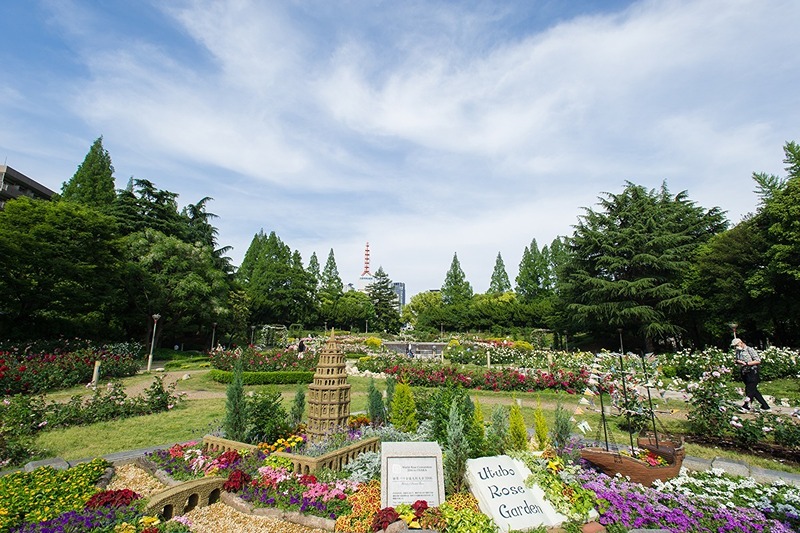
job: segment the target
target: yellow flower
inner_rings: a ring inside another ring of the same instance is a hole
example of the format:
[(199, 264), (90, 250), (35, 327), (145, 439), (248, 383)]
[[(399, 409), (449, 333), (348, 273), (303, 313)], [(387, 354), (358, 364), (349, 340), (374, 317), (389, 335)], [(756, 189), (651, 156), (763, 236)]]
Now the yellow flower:
[(136, 527), (133, 525), (127, 523), (126, 521), (122, 523), (117, 525), (114, 529), (114, 533), (136, 533)]
[(139, 523), (145, 527), (149, 527), (158, 525), (160, 522), (159, 518), (155, 516), (143, 516), (139, 521)]

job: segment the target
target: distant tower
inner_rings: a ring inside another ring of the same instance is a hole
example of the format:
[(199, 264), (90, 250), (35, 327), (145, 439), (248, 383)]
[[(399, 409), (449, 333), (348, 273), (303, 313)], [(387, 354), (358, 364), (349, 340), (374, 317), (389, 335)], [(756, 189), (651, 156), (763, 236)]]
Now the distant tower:
[(369, 285), (374, 282), (374, 278), (370, 271), (370, 261), (369, 242), (366, 242), (366, 245), (364, 255), (364, 269), (359, 279), (359, 289), (363, 291)]
[(307, 430), (312, 440), (317, 439), (325, 435), (330, 434), (347, 427), (350, 414), (350, 386), (347, 381), (345, 358), (344, 353), (335, 338), (332, 330), (331, 335), (321, 352), (313, 381), (309, 386), (309, 395), (308, 400), (309, 410)]

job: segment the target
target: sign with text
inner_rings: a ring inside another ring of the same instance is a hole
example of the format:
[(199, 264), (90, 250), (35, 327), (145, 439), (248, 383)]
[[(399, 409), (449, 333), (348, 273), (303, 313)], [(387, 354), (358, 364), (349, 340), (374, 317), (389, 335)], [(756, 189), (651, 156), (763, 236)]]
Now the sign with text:
[(381, 507), (395, 506), (401, 503), (412, 504), (419, 500), (424, 500), (431, 506), (438, 506), (445, 501), (441, 447), (435, 442), (384, 442), (381, 448)]
[(524, 480), (530, 475), (530, 470), (522, 463), (505, 455), (467, 460), (467, 478), (472, 493), (478, 501), (481, 511), (493, 518), (502, 531), (519, 530), (530, 530), (540, 525), (549, 526), (557, 526), (568, 519), (556, 511), (544, 496), (544, 492), (537, 486), (529, 488), (525, 486)]

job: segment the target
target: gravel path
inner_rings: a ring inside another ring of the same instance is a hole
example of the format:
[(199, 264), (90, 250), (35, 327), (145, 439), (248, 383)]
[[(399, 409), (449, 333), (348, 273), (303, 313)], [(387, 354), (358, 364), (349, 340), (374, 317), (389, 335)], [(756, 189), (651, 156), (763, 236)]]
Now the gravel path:
[[(268, 517), (255, 516), (241, 513), (222, 503), (217, 503), (210, 506), (196, 508), (185, 515), (192, 523), (190, 527), (193, 532), (202, 533), (305, 533), (328, 533), (324, 530), (310, 528)], [(133, 464), (119, 466), (115, 468), (115, 474), (108, 487), (109, 491), (127, 488), (147, 498), (168, 488), (150, 474)]]

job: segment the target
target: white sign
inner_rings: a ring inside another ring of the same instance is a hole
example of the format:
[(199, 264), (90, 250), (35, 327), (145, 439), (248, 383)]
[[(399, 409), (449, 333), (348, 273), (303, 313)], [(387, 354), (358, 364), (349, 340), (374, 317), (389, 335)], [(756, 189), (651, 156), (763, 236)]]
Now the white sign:
[(412, 504), (419, 500), (425, 500), (430, 507), (439, 505), (445, 501), (441, 447), (435, 442), (387, 442), (382, 444), (381, 453), (382, 468), (381, 473), (381, 507), (395, 506), (401, 503)]
[(565, 516), (558, 513), (544, 497), (544, 492), (537, 486), (530, 488), (525, 486), (524, 481), (530, 474), (530, 470), (522, 463), (505, 455), (467, 460), (467, 477), (471, 491), (478, 501), (481, 511), (492, 517), (502, 531), (519, 530), (530, 530), (540, 525), (549, 526), (556, 526), (567, 520)]

